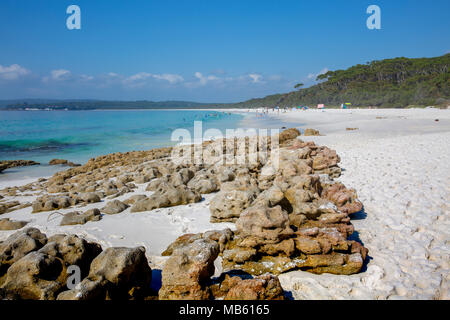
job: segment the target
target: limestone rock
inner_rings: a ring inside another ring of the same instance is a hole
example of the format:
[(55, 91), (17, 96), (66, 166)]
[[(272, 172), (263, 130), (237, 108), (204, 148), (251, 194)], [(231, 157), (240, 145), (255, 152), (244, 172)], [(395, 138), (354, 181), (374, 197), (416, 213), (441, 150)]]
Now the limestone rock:
[(112, 299), (120, 299), (143, 298), (149, 293), (152, 275), (150, 266), (145, 255), (145, 248), (141, 247), (135, 248), (108, 248), (99, 255), (92, 261), (88, 277), (86, 278), (72, 290), (63, 292), (58, 296), (58, 300), (88, 300), (99, 299), (104, 300), (105, 298)]
[(8, 219), (10, 218), (6, 218), (4, 219), (0, 219), (0, 230), (15, 230), (23, 228), (28, 222), (24, 221), (15, 221)]
[(161, 208), (181, 205), (198, 202), (202, 199), (200, 194), (190, 189), (183, 185), (177, 187), (167, 186), (162, 187), (155, 191), (149, 198), (138, 201), (131, 207), (131, 212), (135, 212), (150, 211), (157, 208)]
[(256, 198), (259, 193), (258, 189), (254, 187), (242, 188), (242, 190), (231, 189), (231, 190), (227, 189), (230, 184), (225, 184), (221, 191), (210, 201), (211, 222), (233, 222), (237, 220), (243, 211), (249, 207), (253, 202)]
[(28, 203), (22, 204), (18, 201), (10, 201), (8, 202), (0, 203), (0, 214), (8, 213), (9, 212), (30, 206)]
[(4, 161), (0, 161), (0, 173), (4, 170), (8, 169), (9, 168), (17, 167), (28, 166), (39, 165), (40, 163), (34, 161), (28, 160), (8, 160)]
[(95, 208), (87, 211), (85, 213), (75, 212), (70, 212), (64, 215), (63, 219), (62, 219), (60, 224), (61, 226), (70, 225), (84, 224), (90, 221), (97, 221), (101, 220), (101, 215), (100, 210)]
[(324, 188), (323, 197), (330, 200), (337, 206), (338, 210), (345, 213), (350, 214), (356, 213), (362, 210), (363, 206), (361, 202), (357, 199), (357, 195), (355, 190), (351, 189), (347, 189), (343, 184), (339, 183), (335, 183)]
[(65, 272), (63, 264), (60, 259), (36, 251), (28, 254), (12, 265), (8, 270), (3, 284), (1, 288), (5, 294), (6, 298), (13, 299), (40, 300), (52, 300), (56, 298), (55, 295), (63, 286)]
[[(200, 194), (207, 194), (218, 191), (220, 183), (216, 175), (211, 174), (211, 172), (204, 171), (200, 171), (188, 182), (187, 186), (191, 189), (194, 190)], [(224, 178), (227, 179), (229, 178)]]
[(202, 239), (198, 239), (181, 247), (176, 248), (164, 266), (162, 273), (162, 286), (159, 292), (159, 299), (164, 300), (199, 300), (208, 299), (210, 295), (207, 284), (214, 272), (214, 261), (217, 257), (219, 252), (219, 246), (215, 241)]
[(128, 205), (132, 205), (139, 201), (146, 199), (147, 199), (147, 196), (143, 195), (136, 195), (132, 196), (123, 202)]
[(4, 241), (0, 243), (0, 279), (6, 272), (11, 265), (26, 255), (30, 252), (37, 250), (44, 246), (47, 242), (47, 237), (43, 234), (36, 228), (29, 228), (22, 230), (18, 231), (10, 236)]
[(66, 196), (53, 196), (55, 197), (48, 196), (44, 196), (40, 198), (39, 198), (35, 201), (32, 203), (33, 213), (35, 213), (43, 211), (48, 211), (62, 209), (67, 208), (75, 204), (73, 200), (70, 197)]
[(102, 212), (106, 214), (117, 214), (125, 210), (129, 207), (128, 205), (118, 200), (114, 200), (109, 202), (108, 202), (105, 207), (101, 209)]
[(88, 203), (97, 203), (101, 201), (100, 196), (96, 193), (92, 192), (88, 192), (80, 195), (79, 199), (83, 202)]
[(208, 231), (204, 233), (194, 234), (185, 234), (179, 237), (172, 243), (168, 247), (162, 254), (162, 256), (168, 256), (172, 255), (173, 251), (177, 249), (185, 246), (199, 239), (212, 240), (217, 242), (221, 251), (223, 250), (224, 246), (231, 238), (233, 234), (231, 230), (227, 228), (223, 230), (216, 230)]
[(225, 296), (223, 300), (284, 300), (284, 292), (279, 281), (278, 277), (268, 274), (258, 276), (252, 279), (241, 280), (231, 287)]
[(65, 165), (73, 167), (82, 166), (79, 164), (77, 164), (64, 159), (53, 159), (49, 161), (49, 165)]
[(321, 133), (317, 130), (309, 128), (306, 128), (304, 132), (304, 136), (319, 136), (320, 134)]
[(279, 143), (281, 144), (289, 140), (295, 139), (297, 137), (301, 135), (300, 131), (298, 129), (294, 128), (290, 128), (290, 129), (283, 130), (279, 135)]
[(289, 227), (289, 219), (288, 215), (279, 205), (272, 208), (268, 208), (263, 206), (256, 206), (250, 208), (243, 212), (238, 220), (237, 219), (236, 225), (238, 232), (244, 237), (252, 237), (260, 239), (263, 241), (267, 241), (272, 242), (287, 238), (293, 234), (293, 230)]
[(58, 235), (49, 239), (48, 243), (37, 251), (32, 251), (14, 263), (8, 270), (1, 288), (8, 298), (17, 299), (50, 300), (56, 299), (58, 293), (64, 289), (66, 285), (68, 276), (67, 267), (73, 265), (78, 266), (81, 271), (81, 275), (85, 276), (92, 260), (98, 255), (101, 250), (100, 246), (94, 243), (90, 243), (74, 235), (70, 236)]

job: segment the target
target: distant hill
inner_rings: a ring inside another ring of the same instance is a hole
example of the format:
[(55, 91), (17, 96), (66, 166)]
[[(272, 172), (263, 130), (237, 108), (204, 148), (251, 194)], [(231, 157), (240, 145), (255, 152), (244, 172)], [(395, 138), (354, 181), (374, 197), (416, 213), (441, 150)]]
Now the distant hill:
[(220, 104), (212, 104), (181, 101), (163, 101), (159, 102), (149, 101), (117, 101), (95, 100), (61, 100), (39, 99), (21, 99), (17, 100), (6, 100), (0, 101), (0, 108), (7, 110), (43, 109), (60, 110), (88, 110), (103, 109), (107, 110), (128, 109), (180, 109), (195, 108), (220, 107)]
[(401, 107), (411, 106), (446, 105), (450, 104), (450, 74), (449, 70), (450, 53), (440, 57), (411, 59), (403, 57), (370, 62), (363, 65), (359, 64), (344, 70), (330, 71), (317, 77), (318, 84), (310, 87), (283, 94), (275, 94), (238, 103), (227, 104), (217, 103), (201, 103), (182, 101), (164, 101), (160, 102), (148, 101), (67, 100), (34, 99), (0, 100), (0, 108), (4, 110), (45, 109), (59, 110), (128, 109), (167, 109), (206, 108), (254, 108), (279, 106), (284, 107), (292, 107), (300, 105), (315, 105), (321, 103), (331, 106), (338, 106), (342, 103), (350, 103), (354, 106)]
[(260, 99), (254, 99), (239, 103), (233, 104), (229, 107), (241, 108), (270, 107), (278, 105), (282, 107), (291, 107), (301, 105), (315, 105), (321, 103), (334, 106), (349, 102), (354, 106), (401, 107), (416, 105), (422, 106), (448, 104), (450, 100), (450, 74), (449, 69), (450, 53), (440, 57), (415, 59), (403, 58), (388, 59), (379, 61), (373, 61), (364, 65), (359, 64), (344, 70), (330, 71), (317, 77), (319, 84), (303, 89), (284, 94), (271, 95)]

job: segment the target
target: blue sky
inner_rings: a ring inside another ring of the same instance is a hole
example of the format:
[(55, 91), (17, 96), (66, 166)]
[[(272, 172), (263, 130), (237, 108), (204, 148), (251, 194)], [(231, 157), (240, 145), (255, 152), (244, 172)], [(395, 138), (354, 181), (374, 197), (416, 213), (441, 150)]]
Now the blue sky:
[[(79, 98), (141, 100), (187, 100), (205, 102), (233, 102), (275, 93), (291, 91), (297, 82), (313, 85), (316, 76), (324, 71), (346, 68), (358, 63), (401, 56), (412, 57), (429, 57), (442, 55), (450, 51), (450, 0), (420, 1), (416, 0), (372, 1), (354, 0), (339, 1), (269, 0), (204, 0), (174, 1), (130, 0), (124, 1), (102, 0), (42, 0), (36, 1), (14, 0), (1, 0), (0, 5), (0, 99), (29, 98)], [(81, 30), (68, 30), (66, 26), (66, 7), (76, 3), (81, 9)], [(381, 9), (382, 30), (370, 30), (366, 27), (367, 7), (376, 3)]]

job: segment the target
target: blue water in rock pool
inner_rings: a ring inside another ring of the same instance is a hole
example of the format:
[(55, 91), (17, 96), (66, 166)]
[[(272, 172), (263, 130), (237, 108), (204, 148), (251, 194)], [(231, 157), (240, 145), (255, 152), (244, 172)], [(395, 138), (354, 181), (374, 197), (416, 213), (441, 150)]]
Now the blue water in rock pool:
[(193, 134), (194, 121), (202, 121), (203, 130), (211, 128), (216, 128), (222, 131), (224, 135), (227, 128), (238, 128), (244, 115), (215, 111), (155, 110), (127, 110), (124, 111), (0, 111), (0, 160), (9, 160), (20, 159), (37, 161), (43, 164), (47, 164), (49, 160), (56, 158), (66, 159), (78, 163), (84, 163), (91, 158), (111, 153), (144, 150), (173, 145), (177, 142), (170, 141), (173, 130), (180, 128), (188, 129)]

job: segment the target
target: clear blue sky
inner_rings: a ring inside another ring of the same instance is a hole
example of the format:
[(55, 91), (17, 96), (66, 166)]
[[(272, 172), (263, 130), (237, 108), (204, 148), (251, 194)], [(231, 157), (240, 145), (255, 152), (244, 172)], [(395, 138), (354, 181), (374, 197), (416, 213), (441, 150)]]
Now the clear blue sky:
[[(0, 99), (25, 98), (85, 98), (108, 99), (189, 100), (207, 102), (233, 102), (274, 93), (290, 91), (298, 81), (312, 86), (316, 75), (325, 70), (343, 69), (358, 63), (401, 56), (412, 57), (429, 57), (442, 55), (450, 51), (450, 0), (370, 0), (321, 1), (287, 0), (213, 0), (165, 1), (61, 0), (0, 0)], [(67, 30), (66, 25), (66, 7), (76, 3), (81, 9), (81, 30)], [(382, 30), (368, 30), (366, 8), (374, 3), (381, 8)]]

